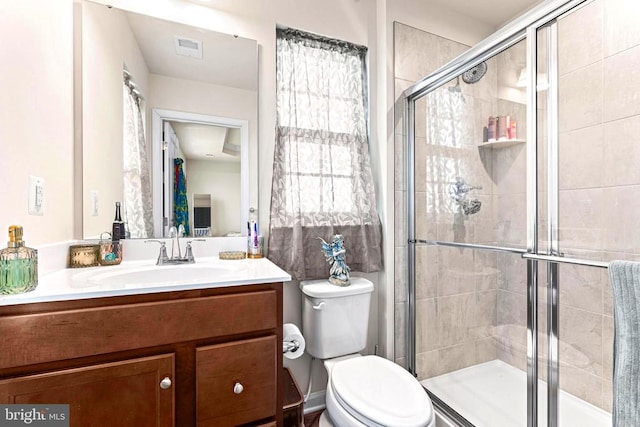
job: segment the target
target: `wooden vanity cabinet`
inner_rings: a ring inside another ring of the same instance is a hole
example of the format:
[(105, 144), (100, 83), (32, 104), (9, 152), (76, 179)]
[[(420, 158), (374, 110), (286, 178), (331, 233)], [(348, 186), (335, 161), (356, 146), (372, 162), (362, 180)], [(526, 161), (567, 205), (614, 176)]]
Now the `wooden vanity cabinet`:
[(282, 425), (282, 283), (271, 283), (192, 291), (185, 291), (0, 307), (0, 403), (41, 404), (70, 404), (70, 426), (191, 426)]
[(27, 375), (0, 381), (0, 401), (4, 403), (27, 404), (69, 404), (74, 425), (83, 426), (113, 425), (124, 426), (135, 426), (150, 425), (168, 427), (174, 425), (174, 386), (158, 387), (164, 379), (166, 385), (174, 375), (174, 354), (169, 354), (55, 371), (39, 374)]

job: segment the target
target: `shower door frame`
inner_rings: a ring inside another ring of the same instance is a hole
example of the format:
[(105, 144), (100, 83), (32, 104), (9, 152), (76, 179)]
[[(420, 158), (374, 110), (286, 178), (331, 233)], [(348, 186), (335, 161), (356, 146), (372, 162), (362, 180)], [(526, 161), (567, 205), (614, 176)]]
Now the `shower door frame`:
[[(558, 0), (542, 4), (526, 13), (404, 91), (405, 133), (406, 137), (407, 221), (408, 304), (406, 324), (407, 328), (407, 369), (416, 377), (416, 318), (415, 247), (419, 244), (443, 246), (520, 254), (527, 264), (527, 427), (538, 427), (538, 297), (538, 261), (545, 262), (547, 266), (547, 341), (548, 345), (547, 426), (554, 427), (558, 425), (558, 323), (558, 263), (586, 265), (596, 267), (607, 267), (607, 263), (562, 257), (558, 249), (558, 124), (557, 38), (557, 18), (578, 7), (588, 4), (593, 0)], [(537, 34), (545, 26), (551, 37), (547, 37), (549, 82), (547, 105), (548, 162), (547, 181), (548, 206), (547, 247), (545, 253), (540, 253), (538, 246), (538, 179), (537, 84), (527, 84), (527, 111), (526, 174), (527, 224), (526, 249), (455, 242), (420, 239), (415, 233), (415, 102), (428, 93), (435, 90), (468, 69), (485, 61), (522, 40), (527, 41), (527, 70), (529, 82), (537, 82), (538, 49)], [(433, 395), (434, 405), (450, 416), (461, 425), (472, 425), (453, 409)]]

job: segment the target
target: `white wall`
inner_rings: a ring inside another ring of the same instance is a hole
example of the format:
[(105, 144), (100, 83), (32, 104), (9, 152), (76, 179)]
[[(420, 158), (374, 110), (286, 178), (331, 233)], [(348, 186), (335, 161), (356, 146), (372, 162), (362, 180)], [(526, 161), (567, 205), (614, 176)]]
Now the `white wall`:
[[(0, 99), (0, 181), (2, 185), (0, 192), (0, 246), (5, 247), (8, 226), (14, 224), (24, 225), (24, 237), (28, 246), (67, 240), (72, 237), (74, 220), (73, 175), (73, 28), (72, 2), (65, 0), (43, 2), (39, 0), (4, 0), (0, 17), (0, 56), (4, 64), (0, 67), (1, 94)], [(28, 175), (45, 178), (45, 216), (28, 216)]]

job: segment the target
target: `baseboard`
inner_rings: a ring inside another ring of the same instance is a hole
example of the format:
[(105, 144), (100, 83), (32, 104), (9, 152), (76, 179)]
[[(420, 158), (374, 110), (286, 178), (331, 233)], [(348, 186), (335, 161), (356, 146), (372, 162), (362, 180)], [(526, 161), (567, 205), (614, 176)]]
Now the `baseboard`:
[(322, 391), (314, 392), (310, 394), (307, 400), (304, 404), (304, 414), (306, 414), (322, 410), (326, 408), (325, 401), (325, 390)]

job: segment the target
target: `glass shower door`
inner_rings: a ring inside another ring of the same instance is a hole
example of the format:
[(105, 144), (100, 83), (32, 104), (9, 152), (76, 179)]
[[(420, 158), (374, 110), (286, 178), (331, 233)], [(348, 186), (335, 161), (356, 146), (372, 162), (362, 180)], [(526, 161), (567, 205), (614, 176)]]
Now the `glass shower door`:
[(526, 43), (522, 40), (416, 100), (414, 127), (415, 150), (413, 154), (415, 233), (418, 239), (414, 248), (415, 270), (415, 373), (435, 401), (479, 427), (527, 426), (527, 262), (521, 256), (527, 249), (526, 89), (518, 79), (526, 65)]
[[(409, 100), (408, 140), (414, 144), (408, 169), (414, 181), (409, 187), (409, 278), (409, 307), (415, 306), (408, 336), (415, 336), (409, 364), (439, 407), (475, 426), (611, 426), (614, 304), (606, 266), (613, 259), (640, 260), (640, 204), (634, 196), (640, 185), (637, 165), (640, 158), (640, 108), (636, 101), (640, 96), (640, 36), (640, 16), (631, 4), (603, 0), (558, 2), (526, 26), (526, 50), (524, 39), (487, 59), (484, 65), (425, 92)], [(496, 130), (495, 122), (503, 119), (516, 122), (516, 136)], [(533, 81), (525, 92), (520, 81)], [(527, 133), (526, 122), (536, 124)], [(480, 65), (472, 59), (468, 66)]]
[(594, 0), (561, 16), (550, 30), (550, 44), (555, 50), (555, 56), (550, 62), (554, 67), (556, 87), (549, 87), (557, 92), (557, 184), (554, 190), (557, 194), (556, 222), (554, 226), (558, 252), (563, 257), (586, 261), (587, 265), (558, 264), (558, 364), (559, 368), (558, 415), (559, 425), (582, 420), (592, 426), (611, 426), (613, 359), (613, 301), (606, 263), (614, 259), (640, 260), (640, 222), (638, 198), (633, 196), (640, 187), (638, 163), (640, 159), (640, 110), (636, 99), (640, 96), (640, 78), (636, 68), (640, 61), (640, 40), (637, 36), (640, 20), (637, 6), (631, 3)]

